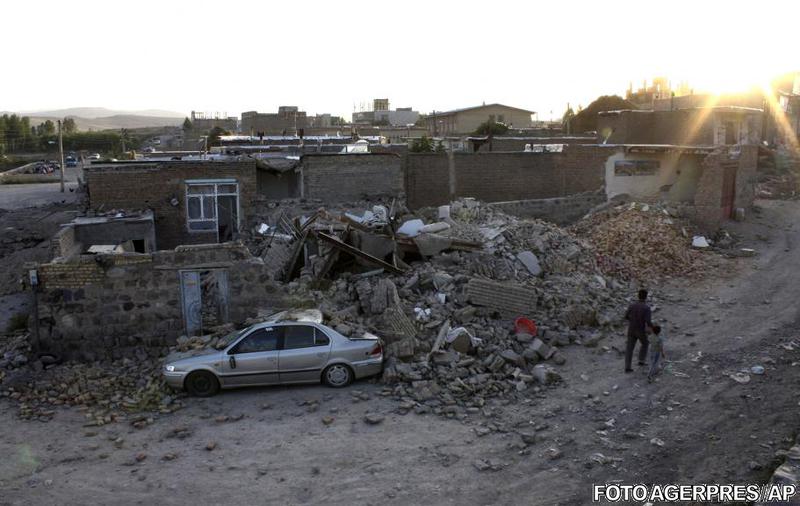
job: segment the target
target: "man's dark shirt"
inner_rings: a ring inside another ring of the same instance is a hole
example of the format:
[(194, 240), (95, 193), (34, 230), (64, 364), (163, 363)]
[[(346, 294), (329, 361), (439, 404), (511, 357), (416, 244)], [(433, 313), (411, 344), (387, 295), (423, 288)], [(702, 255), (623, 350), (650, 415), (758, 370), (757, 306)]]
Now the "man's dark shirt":
[(626, 313), (625, 318), (629, 321), (628, 330), (628, 336), (633, 337), (645, 337), (646, 333), (646, 326), (651, 325), (651, 309), (644, 301), (638, 301), (630, 305)]

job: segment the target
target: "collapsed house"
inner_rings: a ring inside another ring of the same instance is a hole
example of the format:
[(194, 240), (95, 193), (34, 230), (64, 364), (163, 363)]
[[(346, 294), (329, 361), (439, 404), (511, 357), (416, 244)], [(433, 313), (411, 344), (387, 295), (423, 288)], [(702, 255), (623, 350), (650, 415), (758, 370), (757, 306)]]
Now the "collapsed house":
[[(220, 156), (203, 160), (151, 160), (92, 165), (84, 171), (89, 210), (53, 238), (53, 261), (36, 267), (37, 328), (43, 344), (72, 356), (99, 356), (143, 345), (163, 347), (183, 335), (198, 335), (225, 324), (239, 325), (265, 311), (321, 302), (312, 287), (337, 286), (372, 314), (380, 311), (380, 328), (362, 328), (405, 339), (433, 328), (411, 320), (417, 308), (388, 303), (398, 289), (394, 284), (372, 282), (393, 276), (411, 291), (418, 266), (442, 258), (456, 266), (468, 261), (473, 298), (491, 307), (481, 317), (510, 312), (523, 317), (535, 311), (521, 301), (528, 297), (552, 302), (552, 297), (524, 288), (518, 294), (514, 285), (484, 286), (482, 279), (507, 283), (526, 271), (525, 283), (538, 283), (540, 268), (560, 276), (577, 270), (573, 263), (581, 257), (580, 276), (571, 276), (565, 296), (581, 286), (605, 286), (601, 271), (580, 252), (587, 247), (566, 239), (547, 243), (562, 233), (539, 224), (508, 227), (509, 219), (538, 219), (568, 226), (607, 200), (625, 194), (641, 200), (663, 200), (680, 205), (681, 214), (712, 225), (753, 202), (751, 172), (755, 167), (754, 146), (743, 142), (729, 146), (714, 146), (714, 133), (709, 145), (684, 146), (659, 144), (656, 138), (638, 139), (646, 144), (630, 144), (624, 137), (605, 144), (584, 144), (584, 137), (547, 149), (502, 152), (454, 153), (253, 153)], [(574, 309), (572, 316), (553, 312), (544, 316), (567, 328), (598, 319), (598, 308), (587, 310), (572, 297), (560, 301), (559, 309)], [(638, 114), (608, 113), (613, 131)], [(469, 278), (448, 272), (455, 282), (444, 284), (466, 291)], [(352, 323), (340, 308), (330, 308), (345, 332)], [(451, 219), (446, 210), (455, 201), (459, 219)], [(477, 205), (483, 225), (470, 224)], [(563, 244), (571, 244), (563, 253), (548, 258), (550, 248), (559, 251)], [(531, 232), (535, 235), (524, 240), (512, 234)], [(432, 274), (433, 286), (445, 280)], [(413, 221), (424, 214), (428, 224)]]

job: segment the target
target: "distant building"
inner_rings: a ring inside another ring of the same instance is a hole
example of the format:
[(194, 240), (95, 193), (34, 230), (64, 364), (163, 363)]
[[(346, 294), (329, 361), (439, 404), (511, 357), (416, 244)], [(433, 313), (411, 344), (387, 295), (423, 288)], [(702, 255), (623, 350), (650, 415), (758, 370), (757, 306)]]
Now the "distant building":
[(439, 136), (471, 134), (482, 124), (488, 121), (502, 123), (512, 128), (530, 128), (534, 126), (533, 117), (534, 111), (527, 110), (496, 103), (492, 104), (464, 108), (443, 112), (434, 112), (425, 117), (427, 128), (430, 135)]
[(238, 118), (217, 113), (211, 114), (193, 111), (191, 111), (192, 130), (196, 132), (206, 132), (217, 126), (229, 132), (235, 132), (238, 128)]
[(654, 103), (660, 100), (670, 99), (672, 97), (682, 97), (688, 95), (692, 95), (693, 91), (686, 82), (680, 82), (677, 87), (673, 87), (670, 82), (666, 77), (655, 77), (648, 86), (646, 79), (640, 88), (634, 91), (632, 82), (629, 86), (625, 98), (639, 109), (654, 109)]
[(390, 109), (388, 97), (387, 99), (373, 99), (373, 109), (370, 111), (364, 111), (354, 112), (352, 116), (352, 122), (356, 125), (373, 125), (396, 126), (404, 127), (408, 125), (412, 125), (416, 123), (420, 116), (417, 111), (413, 111), (411, 107), (399, 108), (393, 111)]
[(243, 112), (241, 115), (241, 130), (244, 134), (255, 135), (265, 135), (292, 134), (296, 133), (298, 129), (309, 127), (309, 122), (305, 111), (300, 111), (297, 106), (280, 106), (277, 113), (260, 113), (256, 111)]

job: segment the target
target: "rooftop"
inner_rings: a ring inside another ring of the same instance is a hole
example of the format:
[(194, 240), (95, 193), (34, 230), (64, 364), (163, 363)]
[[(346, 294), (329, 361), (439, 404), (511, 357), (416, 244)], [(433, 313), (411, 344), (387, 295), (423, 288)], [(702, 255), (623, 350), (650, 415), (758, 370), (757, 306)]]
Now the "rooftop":
[(535, 111), (532, 111), (497, 103), (493, 103), (491, 104), (485, 104), (478, 106), (467, 107), (448, 111), (434, 112), (426, 116), (429, 117), (436, 117), (445, 116), (467, 111), (489, 107), (503, 107), (509, 109), (513, 109), (522, 112), (530, 114), (535, 114)]

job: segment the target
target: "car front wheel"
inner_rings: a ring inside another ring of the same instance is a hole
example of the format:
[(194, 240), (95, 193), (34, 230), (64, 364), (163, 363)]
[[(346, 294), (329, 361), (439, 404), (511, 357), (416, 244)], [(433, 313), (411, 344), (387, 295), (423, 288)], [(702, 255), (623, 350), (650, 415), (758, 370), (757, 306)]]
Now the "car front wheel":
[(214, 395), (218, 392), (220, 387), (219, 382), (214, 374), (206, 371), (197, 371), (189, 374), (185, 382), (186, 389), (190, 395), (200, 397), (209, 397)]
[(340, 388), (348, 385), (353, 381), (354, 375), (349, 366), (342, 364), (334, 364), (327, 367), (323, 372), (322, 378), (324, 383), (329, 386), (336, 388)]

